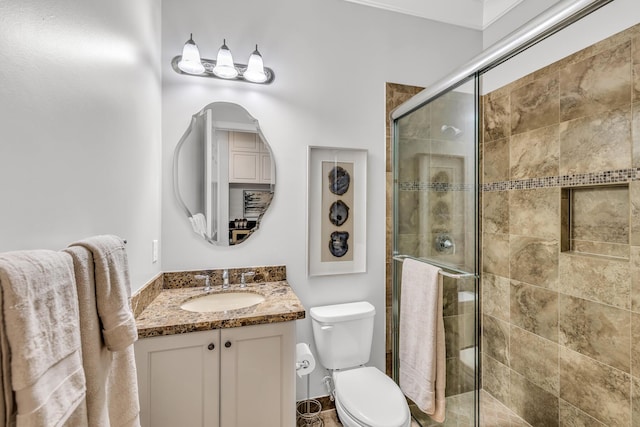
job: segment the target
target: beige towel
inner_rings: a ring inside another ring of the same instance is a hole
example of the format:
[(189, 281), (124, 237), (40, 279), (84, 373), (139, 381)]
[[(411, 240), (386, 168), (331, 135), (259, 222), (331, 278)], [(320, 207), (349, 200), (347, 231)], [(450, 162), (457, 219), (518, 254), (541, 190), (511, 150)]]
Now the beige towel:
[(74, 244), (66, 250), (72, 255), (77, 279), (82, 323), (81, 331), (83, 351), (90, 356), (85, 357), (84, 366), (87, 373), (87, 407), (89, 426), (103, 427), (140, 426), (137, 378), (133, 344), (137, 338), (137, 330), (130, 304), (130, 287), (127, 256), (123, 241), (115, 236), (96, 236)]
[[(61, 426), (84, 403), (85, 389), (85, 378), (82, 366), (77, 299), (71, 258), (67, 254), (45, 250), (11, 252), (0, 254), (0, 284), (2, 299), (0, 338), (7, 346), (2, 345), (4, 361), (8, 350), (10, 364), (9, 373), (3, 363), (3, 382), (10, 380), (17, 412), (4, 421), (11, 425), (15, 421), (17, 426)], [(5, 415), (7, 412), (7, 398), (5, 394)]]
[(400, 386), (405, 395), (416, 403), (419, 409), (429, 415), (437, 422), (443, 422), (445, 418), (445, 385), (446, 381), (444, 324), (443, 315), (442, 277), (439, 273), (440, 269), (426, 263), (406, 258), (403, 263), (400, 314), (399, 349)]

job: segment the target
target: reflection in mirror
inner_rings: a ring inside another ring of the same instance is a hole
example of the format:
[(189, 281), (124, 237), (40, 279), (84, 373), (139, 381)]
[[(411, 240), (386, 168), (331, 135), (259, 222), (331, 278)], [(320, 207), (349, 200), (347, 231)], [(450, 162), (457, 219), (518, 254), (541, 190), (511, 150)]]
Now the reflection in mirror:
[(244, 241), (259, 228), (262, 219), (272, 200), (275, 186), (275, 165), (269, 146), (260, 129), (258, 121), (239, 105), (225, 102), (216, 102), (208, 105), (192, 116), (191, 123), (178, 143), (174, 153), (173, 166), (174, 193), (178, 203), (190, 221), (193, 231), (212, 244), (223, 246), (234, 245)]

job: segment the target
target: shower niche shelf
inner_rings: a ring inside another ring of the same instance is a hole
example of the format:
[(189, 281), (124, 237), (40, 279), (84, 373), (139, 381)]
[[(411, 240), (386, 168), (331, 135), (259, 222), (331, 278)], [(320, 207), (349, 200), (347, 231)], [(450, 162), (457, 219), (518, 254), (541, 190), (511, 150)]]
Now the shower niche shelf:
[(561, 189), (561, 251), (591, 256), (597, 256), (620, 259), (629, 259), (630, 201), (628, 184), (617, 184), (613, 185), (604, 185), (577, 187), (566, 187)]

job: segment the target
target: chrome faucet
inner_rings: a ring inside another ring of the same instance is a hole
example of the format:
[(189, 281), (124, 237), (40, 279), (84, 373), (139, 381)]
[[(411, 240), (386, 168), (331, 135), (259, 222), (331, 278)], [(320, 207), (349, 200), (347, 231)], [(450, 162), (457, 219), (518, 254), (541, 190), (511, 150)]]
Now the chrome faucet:
[(242, 288), (246, 287), (246, 282), (245, 278), (247, 277), (251, 277), (255, 275), (255, 272), (251, 271), (252, 272), (243, 272), (241, 275), (241, 282), (240, 287)]
[(229, 287), (229, 276), (228, 269), (224, 269), (223, 272), (222, 279), (223, 277), (223, 282), (222, 289), (228, 289)]
[(194, 278), (199, 280), (203, 280), (205, 281), (205, 285), (203, 289), (206, 292), (208, 292), (212, 290), (211, 284), (210, 281), (210, 276), (206, 275), (195, 275)]

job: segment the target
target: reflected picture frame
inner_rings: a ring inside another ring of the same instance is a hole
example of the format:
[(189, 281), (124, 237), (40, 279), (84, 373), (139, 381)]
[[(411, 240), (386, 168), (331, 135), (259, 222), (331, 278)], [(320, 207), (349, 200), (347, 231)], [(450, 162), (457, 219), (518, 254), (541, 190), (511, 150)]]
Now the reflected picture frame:
[(364, 149), (315, 146), (308, 146), (307, 183), (307, 276), (317, 276), (361, 273), (366, 272), (367, 259), (366, 236), (367, 165), (368, 151)]

